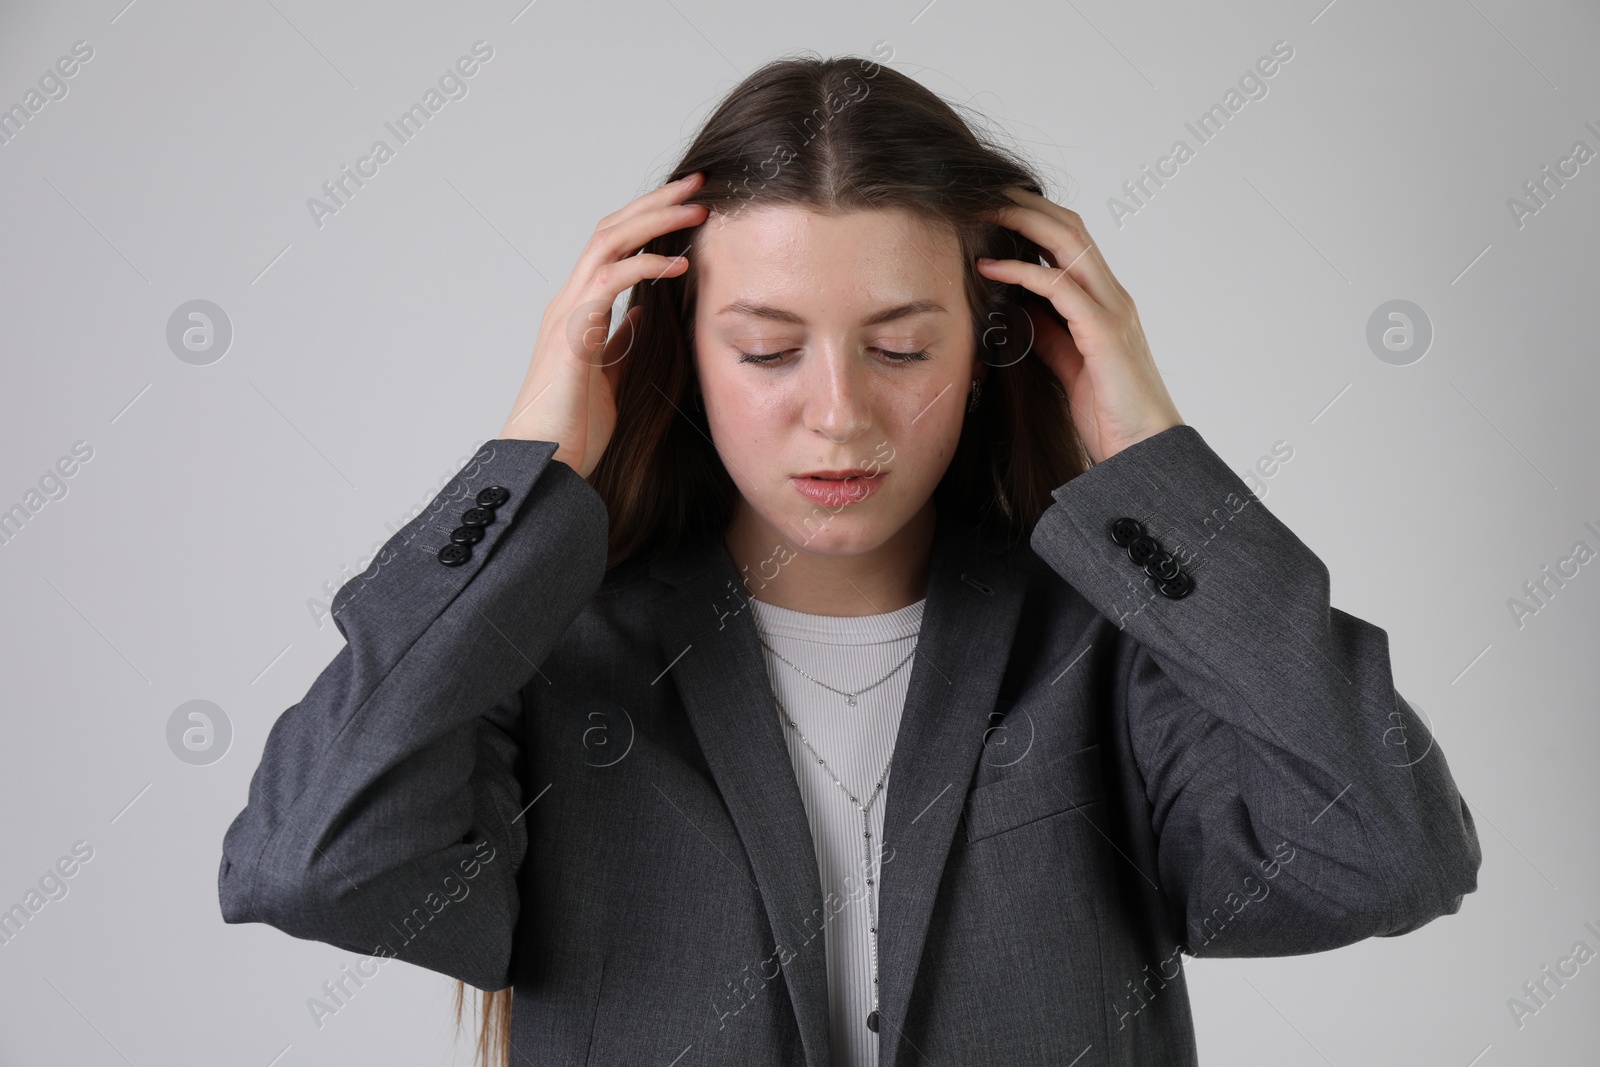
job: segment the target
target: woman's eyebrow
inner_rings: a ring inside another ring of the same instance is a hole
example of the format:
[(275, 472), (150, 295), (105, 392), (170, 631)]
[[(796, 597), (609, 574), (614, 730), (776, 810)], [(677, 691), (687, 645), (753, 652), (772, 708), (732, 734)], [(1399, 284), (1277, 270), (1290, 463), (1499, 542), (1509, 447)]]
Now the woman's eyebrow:
[[(727, 305), (716, 312), (718, 316), (730, 314), (756, 317), (774, 321), (798, 325), (806, 325), (803, 317), (791, 311), (741, 300)], [(862, 320), (861, 326), (873, 326), (915, 315), (930, 313), (947, 313), (947, 309), (937, 302), (925, 300), (915, 300), (881, 310)]]

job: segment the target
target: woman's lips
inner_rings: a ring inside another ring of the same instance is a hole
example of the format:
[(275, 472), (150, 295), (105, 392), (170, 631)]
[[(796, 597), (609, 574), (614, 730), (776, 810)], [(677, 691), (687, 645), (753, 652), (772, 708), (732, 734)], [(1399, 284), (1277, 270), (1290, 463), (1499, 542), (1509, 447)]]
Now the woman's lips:
[(829, 507), (838, 507), (866, 500), (877, 491), (887, 472), (882, 472), (869, 476), (862, 475), (839, 479), (830, 479), (813, 476), (796, 476), (789, 479), (798, 492), (814, 502)]

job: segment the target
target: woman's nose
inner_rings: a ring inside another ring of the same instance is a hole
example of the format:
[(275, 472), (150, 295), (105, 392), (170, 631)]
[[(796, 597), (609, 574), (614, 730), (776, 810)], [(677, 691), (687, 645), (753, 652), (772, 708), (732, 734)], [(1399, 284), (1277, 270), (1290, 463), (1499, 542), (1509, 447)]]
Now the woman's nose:
[(864, 433), (872, 424), (870, 383), (860, 363), (861, 354), (840, 351), (837, 359), (831, 352), (813, 364), (821, 369), (815, 380), (809, 383), (806, 404), (808, 428), (840, 443), (848, 442)]

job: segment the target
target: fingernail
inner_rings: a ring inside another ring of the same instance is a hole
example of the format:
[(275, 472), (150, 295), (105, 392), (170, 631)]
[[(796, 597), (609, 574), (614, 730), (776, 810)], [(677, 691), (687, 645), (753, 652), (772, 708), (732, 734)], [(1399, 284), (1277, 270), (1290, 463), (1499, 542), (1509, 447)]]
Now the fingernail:
[(988, 257), (978, 257), (976, 261), (979, 265), (991, 264), (997, 261), (995, 259)]

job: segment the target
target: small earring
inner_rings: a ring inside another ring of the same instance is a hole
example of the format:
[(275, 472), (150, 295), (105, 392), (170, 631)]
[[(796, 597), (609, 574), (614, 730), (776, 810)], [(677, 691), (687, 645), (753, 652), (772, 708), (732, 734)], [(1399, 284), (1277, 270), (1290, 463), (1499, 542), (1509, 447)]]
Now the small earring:
[(979, 379), (973, 379), (969, 393), (969, 401), (967, 409), (968, 413), (975, 412), (979, 404), (983, 382)]

